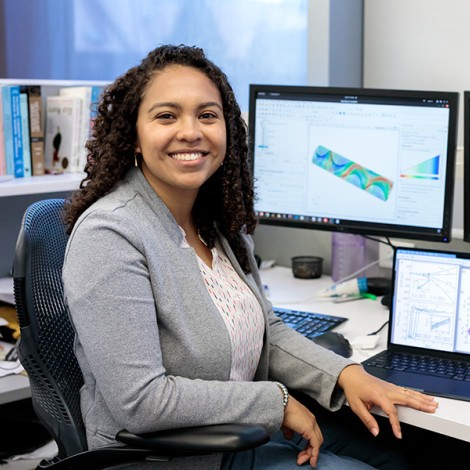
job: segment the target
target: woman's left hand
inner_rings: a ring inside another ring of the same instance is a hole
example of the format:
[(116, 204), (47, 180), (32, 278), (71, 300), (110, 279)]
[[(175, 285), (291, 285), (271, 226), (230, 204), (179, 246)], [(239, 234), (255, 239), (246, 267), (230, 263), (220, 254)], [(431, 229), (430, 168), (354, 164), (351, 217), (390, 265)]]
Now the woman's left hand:
[(343, 390), (350, 407), (375, 437), (379, 432), (379, 427), (377, 421), (370, 412), (370, 409), (375, 406), (379, 407), (389, 418), (394, 435), (398, 438), (402, 437), (400, 424), (396, 407), (395, 405), (407, 406), (424, 412), (433, 413), (437, 410), (438, 404), (433, 397), (423, 394), (419, 392), (395, 385), (377, 378), (369, 374), (359, 365), (351, 365), (344, 368), (338, 379), (338, 384)]

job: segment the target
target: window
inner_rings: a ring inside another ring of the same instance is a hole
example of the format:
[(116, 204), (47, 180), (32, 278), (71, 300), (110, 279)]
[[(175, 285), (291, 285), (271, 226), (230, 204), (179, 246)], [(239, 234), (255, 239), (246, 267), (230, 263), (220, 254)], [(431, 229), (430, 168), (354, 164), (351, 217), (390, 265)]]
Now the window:
[(248, 110), (248, 83), (283, 84), (307, 84), (308, 0), (69, 0), (4, 0), (6, 47), (5, 53), (7, 78), (98, 80), (111, 81), (137, 63), (153, 48), (164, 43), (196, 45), (202, 47), (210, 58), (225, 71), (229, 78), (243, 110)]

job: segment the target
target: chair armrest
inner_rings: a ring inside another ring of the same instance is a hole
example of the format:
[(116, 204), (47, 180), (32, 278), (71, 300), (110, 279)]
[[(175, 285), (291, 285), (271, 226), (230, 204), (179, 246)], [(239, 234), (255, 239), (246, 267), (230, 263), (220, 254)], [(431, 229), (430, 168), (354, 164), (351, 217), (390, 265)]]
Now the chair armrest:
[(139, 435), (132, 434), (125, 430), (119, 431), (116, 436), (117, 441), (126, 445), (117, 447), (113, 445), (83, 452), (60, 460), (55, 459), (41, 461), (37, 468), (39, 470), (84, 470), (82, 469), (97, 470), (107, 469), (115, 465), (143, 461), (147, 459), (164, 462), (176, 457), (224, 452), (233, 452), (247, 450), (263, 444), (269, 441), (269, 434), (262, 426), (245, 424), (222, 424), (169, 430)]
[(54, 459), (41, 461), (37, 467), (38, 470), (82, 470), (86, 468), (90, 470), (99, 470), (106, 469), (114, 465), (143, 461), (147, 459), (164, 462), (176, 457), (224, 452), (235, 452), (255, 448), (269, 441), (269, 434), (262, 426), (247, 424), (218, 424), (210, 426), (197, 426), (190, 428), (173, 429), (151, 433), (136, 435), (125, 430), (119, 431), (116, 435), (116, 441), (127, 445), (122, 447), (108, 446), (83, 452), (61, 460)]
[(210, 453), (243, 451), (267, 443), (270, 438), (266, 429), (259, 425), (243, 424), (222, 424), (218, 425), (201, 426), (168, 430), (136, 435), (124, 430), (119, 431), (116, 436), (116, 440), (136, 448), (161, 449), (167, 452), (176, 451), (183, 453)]

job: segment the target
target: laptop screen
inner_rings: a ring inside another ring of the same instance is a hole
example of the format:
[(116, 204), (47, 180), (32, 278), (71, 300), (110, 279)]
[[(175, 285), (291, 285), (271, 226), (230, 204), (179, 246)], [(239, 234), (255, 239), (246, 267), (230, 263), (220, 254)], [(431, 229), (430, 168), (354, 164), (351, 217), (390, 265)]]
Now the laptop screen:
[(431, 250), (395, 248), (393, 280), (394, 290), (390, 319), (390, 335), (389, 340), (391, 344), (449, 352), (470, 354), (470, 254), (466, 253), (444, 252)]

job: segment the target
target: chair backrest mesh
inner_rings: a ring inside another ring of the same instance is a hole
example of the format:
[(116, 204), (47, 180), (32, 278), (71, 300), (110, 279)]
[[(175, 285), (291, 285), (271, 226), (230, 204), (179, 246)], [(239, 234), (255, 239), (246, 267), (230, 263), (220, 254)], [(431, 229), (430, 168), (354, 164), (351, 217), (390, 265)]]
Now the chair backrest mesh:
[(15, 301), (20, 325), (21, 337), (19, 347), (19, 355), (22, 363), (29, 376), (33, 403), (37, 414), (58, 444), (60, 458), (86, 450), (86, 439), (80, 410), (79, 391), (83, 383), (82, 374), (73, 351), (74, 332), (69, 318), (64, 299), (62, 277), (62, 268), (65, 250), (68, 238), (62, 218), (62, 214), (64, 203), (64, 199), (49, 199), (33, 203), (25, 212), (15, 254), (14, 271)]

